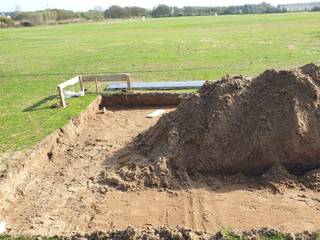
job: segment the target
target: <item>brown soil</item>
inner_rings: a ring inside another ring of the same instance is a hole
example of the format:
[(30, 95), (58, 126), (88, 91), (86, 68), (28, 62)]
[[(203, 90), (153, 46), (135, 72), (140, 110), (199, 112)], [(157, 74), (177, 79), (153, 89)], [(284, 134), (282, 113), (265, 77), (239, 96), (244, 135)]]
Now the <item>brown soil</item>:
[(287, 171), (287, 179), (290, 174), (303, 174), (320, 166), (320, 86), (319, 67), (309, 64), (297, 70), (287, 71), (268, 70), (255, 78), (251, 79), (240, 76), (227, 76), (216, 82), (207, 83), (200, 90), (198, 95), (194, 95), (182, 102), (175, 111), (162, 117), (156, 125), (142, 135), (138, 136), (129, 152), (120, 152), (117, 162), (118, 166), (114, 163), (101, 173), (99, 178), (101, 183), (112, 185), (122, 189), (130, 189), (143, 186), (169, 188), (183, 187), (192, 178), (215, 177), (219, 175), (244, 174), (251, 176), (262, 175), (277, 166), (280, 175)]
[[(199, 94), (183, 101), (176, 110), (167, 108), (168, 113), (159, 120), (145, 117), (156, 109), (109, 109), (106, 114), (98, 111), (96, 102), (82, 115), (63, 128), (50, 135), (44, 142), (10, 165), (0, 181), (0, 221), (6, 221), (9, 234), (47, 235), (71, 236), (111, 230), (117, 234), (116, 229), (125, 229), (130, 225), (137, 229), (157, 229), (164, 226), (174, 229), (179, 226), (212, 233), (227, 227), (236, 231), (249, 231), (266, 227), (293, 233), (319, 230), (320, 214), (320, 171), (315, 168), (319, 165), (318, 106), (319, 73), (316, 66), (310, 65), (298, 71), (268, 71), (253, 80), (242, 77), (227, 77), (216, 83), (206, 85)], [(186, 232), (172, 230), (171, 233), (180, 235)]]
[[(105, 114), (99, 113), (90, 113), (91, 118), (82, 122), (73, 120), (79, 124), (68, 130), (64, 129), (52, 139), (52, 145), (48, 145), (47, 151), (35, 152), (33, 157), (28, 160), (24, 158), (18, 174), (9, 173), (7, 180), (0, 181), (0, 219), (7, 222), (9, 234), (51, 235), (70, 236), (77, 234), (84, 234), (115, 229), (125, 229), (130, 225), (136, 228), (144, 228), (150, 226), (157, 228), (164, 226), (174, 228), (179, 225), (185, 227), (214, 233), (226, 227), (239, 231), (270, 227), (286, 232), (301, 232), (305, 230), (314, 231), (318, 230), (320, 219), (320, 193), (307, 189), (287, 188), (279, 194), (274, 194), (272, 187), (264, 186), (257, 187), (254, 181), (247, 180), (244, 182), (245, 177), (240, 175), (218, 179), (213, 177), (194, 181), (190, 179), (188, 187), (175, 191), (159, 191), (159, 189), (146, 189), (128, 192), (118, 191), (95, 182), (95, 176), (108, 165), (118, 161), (118, 155), (124, 152), (130, 152), (133, 145), (133, 139), (156, 123), (158, 119), (149, 119), (144, 117), (155, 109), (113, 109)], [(311, 173), (312, 179), (317, 175)]]
[(130, 107), (135, 106), (162, 106), (177, 106), (182, 100), (187, 98), (193, 95), (192, 93), (181, 93), (159, 92), (148, 92), (142, 93), (125, 92), (121, 93), (105, 94), (102, 99), (101, 105), (105, 107), (124, 106)]

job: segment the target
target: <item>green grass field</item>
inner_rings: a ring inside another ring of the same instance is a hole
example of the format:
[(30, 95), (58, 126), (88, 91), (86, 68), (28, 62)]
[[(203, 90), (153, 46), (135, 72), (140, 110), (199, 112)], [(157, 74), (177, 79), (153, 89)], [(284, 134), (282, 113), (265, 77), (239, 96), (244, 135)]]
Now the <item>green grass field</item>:
[(67, 109), (50, 109), (51, 105), (57, 102), (56, 96), (56, 85), (74, 75), (89, 72), (131, 72), (134, 79), (143, 81), (166, 80), (218, 79), (225, 74), (243, 74), (252, 76), (268, 68), (290, 68), (311, 62), (320, 63), (320, 13), (294, 13), (290, 14), (251, 15), (207, 17), (194, 17), (159, 19), (149, 19), (145, 22), (137, 20), (82, 24), (13, 29), (0, 29), (0, 75), (37, 73), (41, 74), (54, 73), (63, 73), (67, 75), (47, 76), (16, 76), (0, 77), (0, 152), (7, 152), (25, 149), (37, 143), (54, 130), (64, 125), (71, 117), (80, 113), (96, 96), (92, 95), (69, 101), (70, 105)]

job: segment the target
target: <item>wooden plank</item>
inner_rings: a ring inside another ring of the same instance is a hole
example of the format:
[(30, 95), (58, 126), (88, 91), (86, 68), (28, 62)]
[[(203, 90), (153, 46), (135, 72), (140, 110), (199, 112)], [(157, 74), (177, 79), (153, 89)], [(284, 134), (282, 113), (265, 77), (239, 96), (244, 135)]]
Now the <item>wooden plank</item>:
[(79, 82), (79, 76), (77, 76), (73, 78), (58, 85), (59, 87), (63, 89), (64, 88), (68, 86), (73, 85)]
[(80, 89), (83, 93), (84, 91), (84, 86), (82, 78), (82, 76), (79, 76)]
[(61, 106), (63, 107), (67, 107), (64, 93), (64, 89), (65, 87), (73, 85), (79, 82), (80, 84), (80, 88), (83, 93), (84, 89), (84, 82), (95, 82), (97, 95), (99, 95), (98, 82), (120, 81), (128, 82), (127, 83), (127, 88), (131, 90), (131, 83), (130, 74), (124, 73), (120, 74), (104, 75), (87, 75), (77, 76), (62, 83), (58, 85), (58, 89), (60, 100)]
[(129, 76), (127, 83), (127, 89), (130, 90), (132, 89), (131, 81), (131, 77)]
[(99, 95), (98, 82), (96, 77), (95, 83), (96, 89), (96, 95)]
[(56, 87), (58, 88), (59, 95), (60, 99), (60, 102), (61, 106), (65, 108), (66, 106), (65, 96), (64, 95), (63, 88), (61, 88), (61, 86)]
[(95, 82), (96, 80), (101, 82), (118, 81), (123, 81), (128, 82), (130, 78), (130, 75), (128, 74), (114, 74), (110, 75), (83, 75), (82, 77), (82, 81), (85, 82)]

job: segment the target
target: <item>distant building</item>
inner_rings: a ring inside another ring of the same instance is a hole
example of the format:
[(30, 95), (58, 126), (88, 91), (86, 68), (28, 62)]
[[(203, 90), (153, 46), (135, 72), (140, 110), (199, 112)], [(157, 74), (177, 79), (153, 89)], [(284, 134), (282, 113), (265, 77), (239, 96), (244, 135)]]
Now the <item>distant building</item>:
[(10, 19), (11, 19), (11, 17), (9, 13), (1, 12), (0, 13), (0, 17), (4, 17)]
[(315, 8), (320, 8), (320, 2), (311, 2), (309, 3), (302, 3), (284, 4), (280, 4), (278, 7), (283, 10), (292, 11), (309, 11)]

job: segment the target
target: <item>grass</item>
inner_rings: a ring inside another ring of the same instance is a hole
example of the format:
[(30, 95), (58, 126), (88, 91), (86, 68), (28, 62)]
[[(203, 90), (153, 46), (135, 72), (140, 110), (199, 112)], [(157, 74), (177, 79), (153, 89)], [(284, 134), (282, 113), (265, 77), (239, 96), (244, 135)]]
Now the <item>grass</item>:
[[(275, 233), (268, 236), (266, 236), (262, 235), (258, 236), (257, 240), (285, 240), (289, 238), (285, 236), (285, 235), (279, 232), (275, 232)], [(227, 228), (224, 228), (222, 232), (223, 234), (224, 239), (229, 240), (245, 240), (246, 238), (242, 236), (235, 234)], [(320, 240), (320, 234), (317, 234), (315, 240)]]
[(134, 79), (143, 81), (209, 79), (218, 79), (227, 73), (234, 74), (256, 75), (267, 68), (289, 68), (312, 62), (319, 63), (320, 41), (320, 13), (307, 13), (273, 14), (206, 17), (191, 17), (159, 19), (149, 19), (145, 22), (137, 20), (65, 25), (0, 30), (0, 75), (31, 73), (65, 73), (65, 76), (16, 76), (0, 77), (0, 153), (26, 149), (40, 141), (51, 132), (65, 124), (72, 116), (77, 115), (94, 99), (94, 95), (70, 100), (70, 106), (65, 109), (50, 109), (51, 105), (58, 101), (55, 97), (57, 84), (76, 74), (88, 72), (133, 72)]

